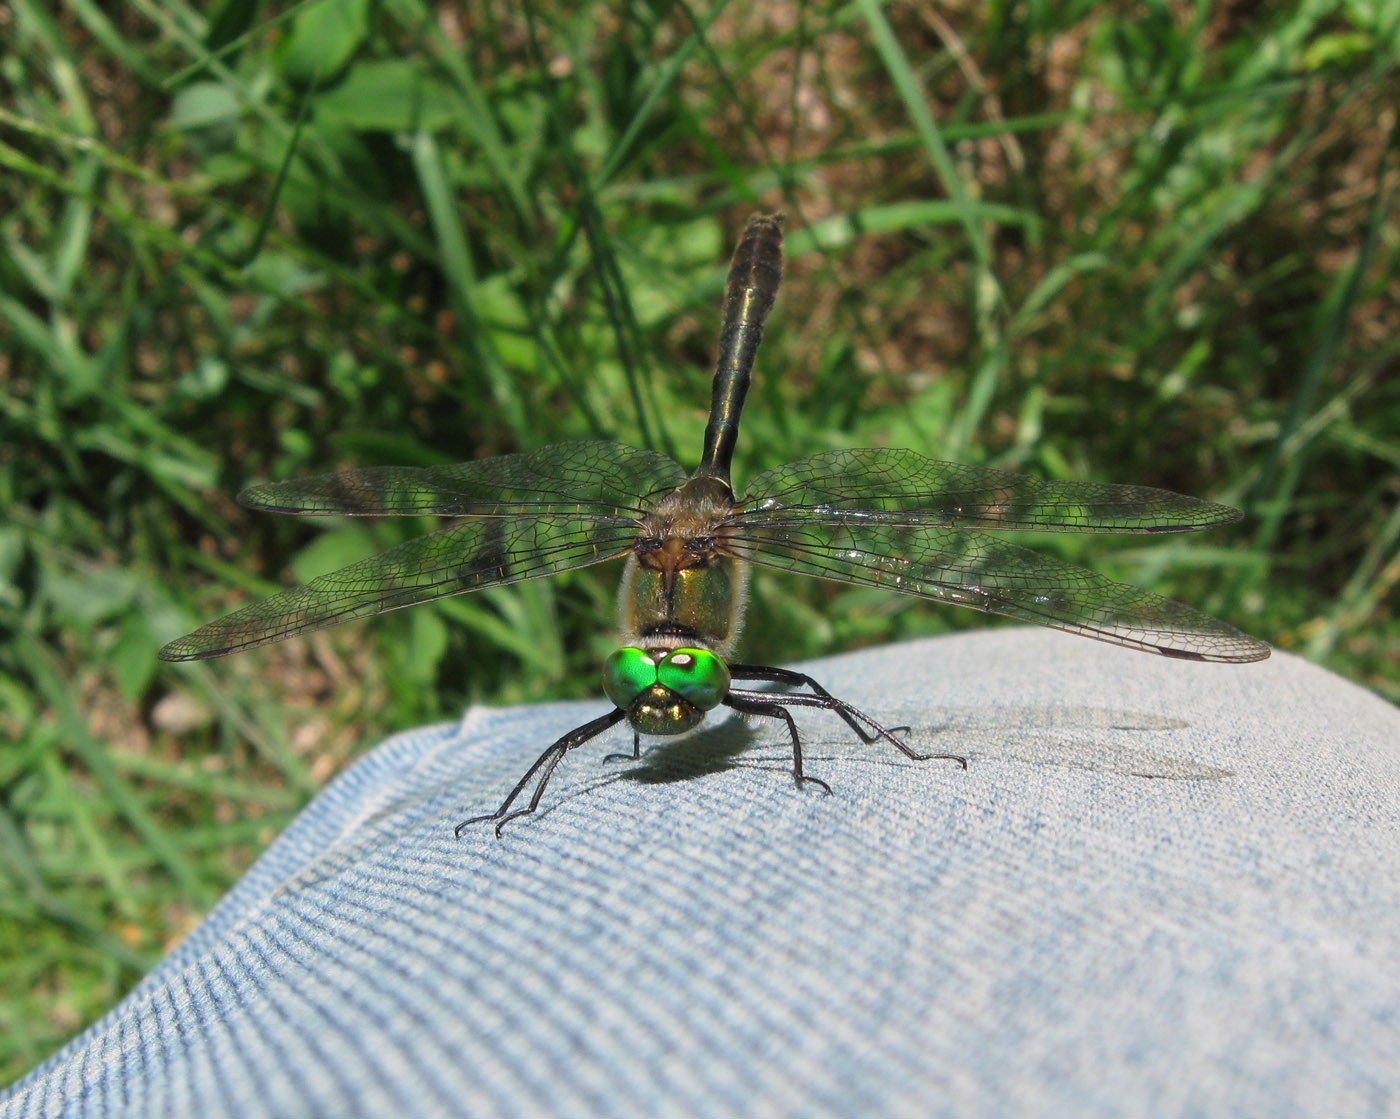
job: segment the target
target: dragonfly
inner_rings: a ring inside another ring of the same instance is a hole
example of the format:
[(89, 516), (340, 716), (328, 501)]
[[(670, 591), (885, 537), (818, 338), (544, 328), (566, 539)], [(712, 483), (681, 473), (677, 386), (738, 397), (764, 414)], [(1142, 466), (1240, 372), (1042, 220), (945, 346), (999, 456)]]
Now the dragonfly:
[(216, 657), (410, 605), (622, 559), (619, 619), (622, 641), (603, 666), (602, 685), (613, 709), (563, 735), (540, 754), (495, 811), (457, 824), (456, 835), (475, 824), (491, 824), (498, 839), (507, 823), (536, 812), (554, 772), (566, 754), (625, 721), (633, 732), (633, 759), (641, 758), (642, 737), (689, 733), (718, 708), (782, 723), (791, 745), (791, 774), (798, 787), (832, 792), (826, 781), (807, 773), (793, 707), (830, 711), (865, 743), (884, 742), (914, 760), (944, 759), (967, 767), (961, 755), (917, 751), (904, 738), (910, 727), (885, 727), (801, 671), (732, 661), (743, 625), (748, 574), (754, 566), (877, 588), (970, 608), (1186, 661), (1241, 663), (1267, 658), (1269, 646), (1194, 608), (1007, 541), (999, 532), (1035, 530), (1148, 534), (1194, 531), (1229, 524), (1241, 515), (1230, 507), (1149, 487), (1039, 477), (933, 460), (908, 449), (852, 449), (821, 452), (758, 474), (740, 498), (730, 479), (741, 414), (760, 342), (782, 278), (783, 216), (758, 214), (750, 218), (733, 255), (725, 288), (715, 378), (699, 467), (691, 473), (658, 452), (606, 441), (566, 442), (516, 454), (436, 467), (371, 467), (251, 486), (238, 497), (249, 508), (282, 514), (439, 517), (448, 522), (436, 531), (238, 609), (162, 647), (162, 660), (185, 661)]

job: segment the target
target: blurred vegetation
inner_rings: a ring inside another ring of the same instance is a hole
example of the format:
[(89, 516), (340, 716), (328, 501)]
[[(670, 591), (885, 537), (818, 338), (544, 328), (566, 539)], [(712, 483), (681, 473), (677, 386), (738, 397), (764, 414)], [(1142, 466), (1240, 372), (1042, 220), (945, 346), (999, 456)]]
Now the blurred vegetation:
[[(424, 3), (420, 0), (204, 3), (11, 0), (0, 6), (0, 1013), (0, 1082), (13, 1078), (102, 1011), (191, 926), (317, 788), (386, 732), (457, 716), (466, 705), (591, 695), (614, 632), (611, 566), (421, 607), (206, 666), (158, 665), (157, 646), (254, 594), (331, 568), (420, 530), (418, 524), (311, 524), (246, 513), (231, 500), (242, 484), (355, 464), (448, 462), (592, 436), (650, 445), (692, 462), (704, 420), (717, 302), (729, 249), (747, 212), (781, 208), (789, 214), (789, 273), (761, 356), (735, 478), (825, 448), (881, 444), (1042, 474), (1153, 484), (1243, 505), (1251, 517), (1235, 530), (1111, 551), (1105, 538), (1037, 540), (1037, 545), (1181, 598), (1400, 700), (1400, 640), (1391, 591), (1400, 572), (1400, 309), (1395, 6), (1376, 1), (950, 4)], [(779, 662), (992, 621), (859, 589), (761, 575), (745, 660)]]

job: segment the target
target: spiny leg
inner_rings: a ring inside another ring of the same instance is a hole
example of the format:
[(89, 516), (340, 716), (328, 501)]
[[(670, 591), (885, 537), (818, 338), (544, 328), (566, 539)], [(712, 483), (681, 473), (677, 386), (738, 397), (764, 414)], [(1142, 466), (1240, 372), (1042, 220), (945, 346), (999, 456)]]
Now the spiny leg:
[[(535, 812), (554, 770), (567, 751), (597, 736), (624, 719), (627, 712), (619, 708), (567, 733), (545, 750), (526, 772), (500, 806), (494, 813), (470, 818), (459, 823), (454, 830), (454, 836), (459, 838), (464, 829), (475, 823), (494, 821), (495, 836), (499, 839), (505, 824), (519, 817)], [(537, 783), (527, 807), (511, 812), (511, 807), (533, 780)]]
[[(731, 679), (750, 681), (779, 683), (794, 687), (808, 686), (817, 695), (834, 701), (832, 708), (864, 742), (871, 743), (881, 738), (879, 731), (888, 729), (891, 736), (911, 729), (907, 726), (883, 728), (867, 716), (834, 697), (814, 678), (794, 671), (767, 666), (730, 665)], [(863, 719), (878, 730), (874, 732), (868, 731), (857, 719)], [(901, 749), (908, 749), (901, 744)]]
[[(811, 706), (833, 711), (847, 723), (863, 742), (868, 743), (883, 740), (893, 744), (907, 756), (918, 761), (941, 759), (957, 761), (963, 769), (967, 768), (966, 758), (952, 753), (922, 753), (914, 750), (896, 735), (901, 731), (909, 731), (909, 726), (886, 728), (868, 715), (846, 702), (835, 697), (811, 676), (793, 671), (769, 666), (730, 665), (731, 679), (738, 680), (780, 683), (795, 687), (808, 686), (815, 694), (811, 696), (784, 694), (777, 696), (782, 702), (802, 706)], [(744, 694), (775, 698), (769, 693), (753, 692)]]
[[(911, 749), (891, 732), (865, 714), (844, 701), (829, 695), (782, 694), (776, 698), (789, 705), (814, 707), (825, 710), (849, 713), (851, 717), (861, 719), (875, 731), (875, 737), (864, 739), (868, 742), (883, 740), (891, 743), (912, 759), (918, 761), (941, 759), (956, 761), (962, 769), (967, 770), (967, 760), (964, 756), (948, 753), (920, 753)], [(738, 693), (747, 696), (763, 696), (772, 698), (771, 693)]]
[[(736, 692), (732, 689), (721, 703), (741, 713), (779, 718), (785, 721), (791, 736), (793, 753), (793, 775), (799, 788), (805, 783), (815, 784), (828, 794), (832, 793), (830, 786), (819, 778), (804, 774), (800, 737), (796, 725), (789, 712), (765, 693), (751, 692)], [(796, 697), (809, 699), (815, 697)]]

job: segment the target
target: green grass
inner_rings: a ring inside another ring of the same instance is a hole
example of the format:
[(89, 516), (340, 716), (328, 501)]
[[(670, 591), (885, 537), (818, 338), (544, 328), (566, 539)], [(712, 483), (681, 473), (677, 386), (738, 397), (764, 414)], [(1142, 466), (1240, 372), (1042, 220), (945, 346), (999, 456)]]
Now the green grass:
[[(575, 438), (610, 437), (695, 457), (726, 255), (747, 212), (780, 208), (789, 213), (789, 268), (750, 398), (735, 479), (824, 448), (881, 444), (1054, 476), (1150, 483), (1243, 505), (1250, 519), (1208, 537), (1111, 550), (1103, 537), (1037, 543), (1187, 600), (1398, 700), (1400, 635), (1390, 594), (1400, 573), (1400, 314), (1396, 30), (1383, 3), (1133, 5), (1129, 19), (1093, 4), (993, 3), (941, 18), (926, 5), (466, 5), (357, 0), (285, 5), (14, 1), (0, 19), (0, 758), (0, 1083), (17, 1076), (108, 1006), (195, 922), (317, 788), (386, 732), (456, 715), (470, 702), (517, 703), (598, 694), (597, 670), (612, 641), (614, 570), (604, 568), (422, 607), (207, 666), (158, 665), (157, 646), (239, 601), (400, 539), (418, 525), (311, 525), (243, 512), (230, 498), (244, 483), (355, 464), (452, 462)], [(809, 580), (759, 577), (746, 659), (781, 662), (990, 620)]]

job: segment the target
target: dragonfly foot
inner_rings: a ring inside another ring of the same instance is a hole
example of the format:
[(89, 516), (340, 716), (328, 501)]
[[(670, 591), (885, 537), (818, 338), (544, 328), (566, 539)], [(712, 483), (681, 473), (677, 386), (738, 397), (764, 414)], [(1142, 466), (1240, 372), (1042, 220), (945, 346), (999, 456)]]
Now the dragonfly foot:
[(634, 748), (631, 755), (620, 753), (612, 753), (604, 756), (603, 762), (606, 763), (616, 760), (633, 761), (639, 761), (641, 757), (641, 751), (640, 734), (634, 731)]
[(937, 760), (941, 759), (954, 761), (958, 763), (962, 770), (966, 771), (968, 767), (968, 761), (966, 757), (949, 753), (917, 753), (910, 751), (906, 751), (912, 759), (919, 761)]
[(464, 831), (471, 826), (480, 823), (497, 819), (496, 815), (492, 814), (469, 818), (456, 825), (454, 829), (454, 838), (459, 839)]
[(803, 774), (796, 774), (795, 778), (798, 788), (801, 789), (807, 784), (815, 785), (827, 795), (833, 795), (833, 792), (829, 784), (819, 778)]
[(506, 823), (533, 812), (535, 808), (527, 808), (503, 815), (497, 814), (491, 814), (474, 817), (463, 821), (454, 828), (454, 837), (459, 839), (464, 830), (475, 824), (489, 822), (494, 822), (494, 832), (497, 839), (502, 839), (502, 830)]
[(535, 809), (533, 806), (528, 808), (522, 809), (508, 814), (498, 820), (495, 825), (494, 831), (497, 839), (502, 839), (502, 830), (507, 823), (516, 819), (533, 813)]

